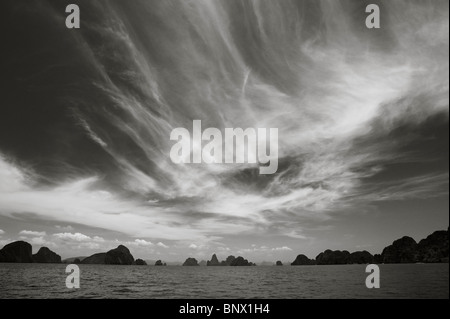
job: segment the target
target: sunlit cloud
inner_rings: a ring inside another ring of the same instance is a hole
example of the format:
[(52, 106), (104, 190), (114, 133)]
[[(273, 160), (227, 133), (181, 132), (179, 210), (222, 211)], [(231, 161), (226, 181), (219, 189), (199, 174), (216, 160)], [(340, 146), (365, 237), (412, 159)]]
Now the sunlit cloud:
[(52, 247), (54, 248), (58, 246), (53, 242), (51, 241), (47, 241), (44, 237), (34, 237), (29, 240), (29, 242), (30, 244), (40, 246), (45, 246)]
[(79, 242), (85, 241), (89, 241), (93, 240), (88, 236), (80, 233), (57, 233), (52, 235), (55, 237), (64, 240), (69, 240)]
[(282, 246), (284, 247), (280, 247), (272, 248), (272, 251), (292, 251), (292, 249), (286, 246)]
[(140, 239), (136, 239), (135, 241), (131, 243), (131, 244), (139, 246), (150, 247), (154, 246), (154, 244), (148, 241)]
[(32, 236), (41, 237), (46, 236), (46, 232), (41, 232), (25, 230), (23, 230), (19, 232), (19, 235), (28, 236)]

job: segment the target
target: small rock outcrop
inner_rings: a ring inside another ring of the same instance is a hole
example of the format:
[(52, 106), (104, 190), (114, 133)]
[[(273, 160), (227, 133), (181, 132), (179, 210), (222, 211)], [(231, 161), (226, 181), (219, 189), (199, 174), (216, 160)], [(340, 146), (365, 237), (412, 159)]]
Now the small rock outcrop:
[(136, 259), (135, 264), (136, 265), (142, 266), (146, 266), (147, 264), (144, 260), (140, 259)]
[(283, 266), (283, 263), (281, 261), (277, 261), (276, 264), (276, 266)]

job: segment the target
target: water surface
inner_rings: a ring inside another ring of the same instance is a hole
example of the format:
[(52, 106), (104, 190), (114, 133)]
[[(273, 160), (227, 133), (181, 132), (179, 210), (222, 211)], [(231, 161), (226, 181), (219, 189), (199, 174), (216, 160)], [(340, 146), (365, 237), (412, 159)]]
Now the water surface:
[(381, 289), (368, 289), (365, 285), (365, 265), (352, 265), (281, 267), (182, 267), (173, 266), (163, 267), (141, 266), (80, 265), (81, 275), (81, 288), (72, 290), (65, 287), (66, 276), (65, 269), (66, 265), (32, 264), (0, 264), (0, 298), (190, 298), (265, 298), (284, 299), (319, 298), (449, 298), (449, 264), (380, 265), (381, 275)]

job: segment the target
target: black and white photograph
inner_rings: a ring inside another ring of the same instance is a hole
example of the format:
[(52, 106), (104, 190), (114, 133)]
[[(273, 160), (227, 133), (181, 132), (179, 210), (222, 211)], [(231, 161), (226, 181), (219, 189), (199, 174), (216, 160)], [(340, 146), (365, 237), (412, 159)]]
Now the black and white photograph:
[[(185, 300), (171, 310), (174, 314), (206, 316), (248, 314), (279, 318), (270, 300), (327, 299), (449, 299), (449, 0), (0, 0), (0, 299), (156, 299)], [(223, 300), (220, 307), (200, 301)]]

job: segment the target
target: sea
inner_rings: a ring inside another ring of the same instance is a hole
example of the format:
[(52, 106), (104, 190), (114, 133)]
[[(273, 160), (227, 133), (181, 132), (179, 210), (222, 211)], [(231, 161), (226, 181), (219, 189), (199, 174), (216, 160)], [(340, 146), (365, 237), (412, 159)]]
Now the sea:
[(66, 288), (66, 264), (4, 264), (0, 264), (0, 298), (5, 299), (79, 298), (94, 299), (116, 298), (155, 299), (331, 299), (353, 299), (430, 298), (449, 299), (449, 264), (408, 264), (380, 265), (380, 288), (368, 289), (365, 284), (367, 275), (365, 265), (296, 266), (218, 267), (193, 267), (171, 266), (162, 267), (144, 266), (80, 265), (80, 289), (70, 289)]

